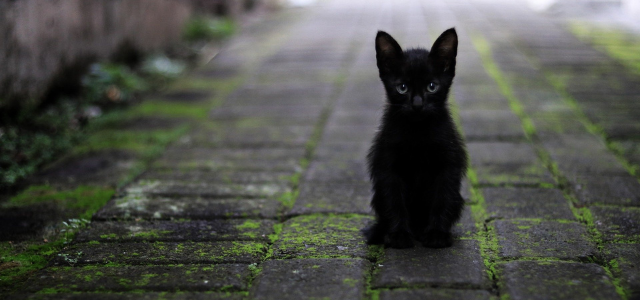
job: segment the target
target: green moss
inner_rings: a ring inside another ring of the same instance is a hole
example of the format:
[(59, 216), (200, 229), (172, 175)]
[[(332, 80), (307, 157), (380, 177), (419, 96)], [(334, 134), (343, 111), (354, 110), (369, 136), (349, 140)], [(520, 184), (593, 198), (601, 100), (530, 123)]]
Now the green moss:
[(21, 193), (11, 198), (1, 206), (6, 207), (21, 207), (45, 203), (52, 204), (67, 209), (78, 212), (81, 219), (88, 219), (112, 197), (115, 192), (113, 188), (96, 186), (80, 186), (71, 190), (61, 190), (45, 185), (41, 186), (32, 186)]
[(273, 227), (274, 232), (273, 233), (268, 235), (268, 237), (271, 243), (275, 243), (278, 239), (281, 232), (282, 232), (283, 226), (285, 224), (281, 223), (276, 223), (278, 224), (274, 224)]
[(138, 116), (164, 117), (179, 118), (187, 118), (199, 120), (206, 120), (210, 110), (211, 105), (207, 103), (203, 104), (197, 104), (191, 103), (187, 105), (178, 102), (162, 101), (156, 100), (154, 101), (147, 101), (131, 109), (129, 113)]
[(349, 278), (344, 278), (342, 283), (350, 287), (355, 287), (355, 286), (358, 282), (358, 280), (357, 279)]
[(167, 230), (148, 230), (150, 231), (135, 232), (131, 234), (135, 237), (136, 237), (144, 239), (156, 239), (160, 238), (165, 235), (170, 233), (173, 231)]
[(245, 220), (245, 222), (244, 223), (240, 225), (236, 225), (235, 228), (240, 230), (247, 229), (255, 229), (260, 228), (261, 224), (260, 222), (251, 220)]
[(184, 134), (188, 129), (189, 125), (183, 125), (174, 129), (166, 130), (142, 131), (103, 130), (97, 132), (89, 137), (80, 145), (74, 148), (74, 153), (82, 153), (106, 149), (120, 149), (136, 151), (144, 157), (157, 156), (164, 148), (168, 144)]
[(281, 194), (277, 199), (283, 206), (285, 210), (292, 208), (299, 193), (297, 189), (293, 191), (287, 191)]
[(366, 251), (366, 246), (361, 236), (360, 230), (371, 217), (355, 214), (335, 215), (331, 214), (327, 215), (316, 214), (296, 217), (286, 222), (285, 227), (276, 244), (275, 255), (279, 257), (294, 258), (348, 258), (353, 256), (355, 252)]

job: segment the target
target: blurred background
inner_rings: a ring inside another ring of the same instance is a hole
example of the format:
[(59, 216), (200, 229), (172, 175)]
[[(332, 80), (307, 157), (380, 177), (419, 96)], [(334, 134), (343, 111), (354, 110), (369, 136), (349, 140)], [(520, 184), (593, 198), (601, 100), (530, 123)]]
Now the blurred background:
[[(281, 8), (314, 5), (315, 0), (155, 0), (121, 1), (102, 0), (90, 1), (75, 0), (53, 1), (25, 0), (18, 1), (0, 0), (0, 106), (0, 188), (8, 188), (34, 171), (73, 144), (77, 130), (106, 109), (126, 105), (134, 100), (143, 92), (156, 89), (202, 59), (210, 59), (218, 50), (224, 39), (232, 35), (244, 23), (259, 19), (259, 15)], [(626, 31), (640, 31), (640, 0), (527, 0), (526, 5), (533, 10), (561, 19), (584, 20), (601, 25), (618, 27)], [(579, 34), (588, 36), (597, 30), (583, 27)]]

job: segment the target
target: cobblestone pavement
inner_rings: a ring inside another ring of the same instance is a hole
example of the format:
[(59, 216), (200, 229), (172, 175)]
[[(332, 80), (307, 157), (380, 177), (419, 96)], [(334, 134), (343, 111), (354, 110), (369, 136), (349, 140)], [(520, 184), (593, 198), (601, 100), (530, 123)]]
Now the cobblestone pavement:
[[(614, 146), (638, 147), (640, 77), (612, 58), (574, 37), (561, 22), (531, 11), (521, 2), (415, 1), (350, 1), (326, 0), (310, 8), (288, 9), (237, 36), (212, 62), (190, 75), (189, 84), (172, 88), (177, 95), (206, 87), (209, 81), (228, 80), (241, 84), (209, 113), (210, 121), (186, 134), (143, 174), (96, 214), (90, 226), (79, 233), (73, 245), (58, 255), (46, 269), (31, 277), (17, 298), (174, 299), (296, 299), (317, 298), (340, 299), (486, 299), (500, 297), (515, 299), (620, 299), (640, 297), (640, 185), (634, 174), (638, 159)], [(406, 46), (429, 46), (440, 32), (455, 25), (460, 38), (458, 73), (450, 100), (465, 135), (472, 166), (462, 192), (468, 203), (463, 218), (455, 229), (458, 239), (451, 248), (394, 250), (366, 246), (359, 230), (373, 220), (368, 204), (370, 195), (364, 156), (378, 123), (385, 97), (376, 70), (373, 42), (376, 30), (384, 29)]]

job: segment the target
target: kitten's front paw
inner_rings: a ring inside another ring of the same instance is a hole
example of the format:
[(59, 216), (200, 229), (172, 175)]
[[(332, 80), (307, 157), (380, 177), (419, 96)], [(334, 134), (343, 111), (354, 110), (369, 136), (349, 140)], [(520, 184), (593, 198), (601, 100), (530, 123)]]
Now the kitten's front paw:
[(450, 247), (453, 243), (453, 238), (450, 232), (434, 231), (430, 232), (426, 232), (420, 239), (421, 244), (425, 247), (432, 248), (441, 248)]
[(411, 237), (408, 232), (403, 231), (399, 231), (401, 232), (391, 233), (388, 236), (388, 240), (385, 244), (387, 247), (392, 248), (400, 249), (409, 248), (413, 247), (414, 245), (413, 241)]

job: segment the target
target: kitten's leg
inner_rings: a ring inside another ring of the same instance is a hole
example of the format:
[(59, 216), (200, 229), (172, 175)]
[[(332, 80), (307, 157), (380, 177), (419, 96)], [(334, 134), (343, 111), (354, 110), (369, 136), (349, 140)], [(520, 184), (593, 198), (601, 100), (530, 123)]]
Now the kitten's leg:
[(372, 201), (372, 206), (377, 216), (376, 223), (367, 231), (368, 244), (379, 244), (384, 242), (385, 245), (392, 248), (408, 248), (413, 246), (413, 242), (409, 230), (409, 220), (404, 197), (403, 191), (405, 187), (401, 180), (387, 177), (382, 181), (379, 180), (374, 183), (374, 195)]
[(447, 177), (446, 175), (440, 178), (434, 186), (435, 188), (430, 198), (431, 204), (429, 215), (428, 224), (420, 239), (423, 246), (433, 248), (440, 248), (452, 246), (453, 238), (451, 233), (451, 229), (455, 223), (460, 217), (464, 205), (464, 201), (459, 192), (460, 182), (460, 176), (451, 175)]

